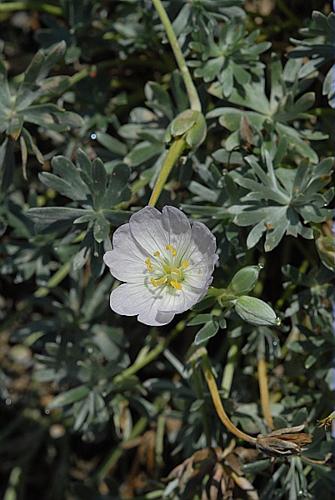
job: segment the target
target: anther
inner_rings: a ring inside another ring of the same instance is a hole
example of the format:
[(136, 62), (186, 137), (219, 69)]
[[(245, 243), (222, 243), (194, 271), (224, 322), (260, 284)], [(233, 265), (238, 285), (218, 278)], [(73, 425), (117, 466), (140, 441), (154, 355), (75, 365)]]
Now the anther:
[(158, 287), (166, 283), (167, 282), (167, 278), (168, 277), (164, 276), (160, 278), (151, 278), (150, 280), (151, 284), (155, 287)]
[(178, 290), (181, 290), (182, 288), (182, 284), (179, 282), (175, 280), (171, 280), (169, 283), (172, 287)]
[(175, 248), (170, 244), (167, 244), (165, 248), (173, 255), (171, 256), (176, 256), (177, 252)]
[(145, 260), (146, 267), (148, 271), (149, 272), (153, 272), (153, 267), (150, 257), (147, 257)]

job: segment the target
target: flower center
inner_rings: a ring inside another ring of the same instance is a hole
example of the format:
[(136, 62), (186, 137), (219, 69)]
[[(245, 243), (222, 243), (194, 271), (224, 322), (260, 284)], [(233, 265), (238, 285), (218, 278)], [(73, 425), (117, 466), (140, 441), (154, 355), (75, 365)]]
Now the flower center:
[(153, 253), (153, 258), (149, 257), (145, 258), (145, 263), (148, 273), (152, 275), (150, 278), (150, 283), (155, 287), (162, 287), (167, 286), (177, 290), (182, 290), (182, 283), (185, 277), (184, 272), (189, 266), (189, 262), (186, 258), (182, 260), (177, 258), (177, 252), (176, 248), (169, 244), (164, 248), (168, 251), (166, 256), (161, 255), (160, 250)]

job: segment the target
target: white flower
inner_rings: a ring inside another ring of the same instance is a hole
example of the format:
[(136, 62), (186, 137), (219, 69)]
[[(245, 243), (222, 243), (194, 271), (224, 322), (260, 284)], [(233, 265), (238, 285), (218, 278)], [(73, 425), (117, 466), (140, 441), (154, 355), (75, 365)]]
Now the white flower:
[(113, 234), (113, 250), (105, 253), (104, 262), (110, 269), (111, 274), (118, 280), (125, 282), (112, 291), (110, 298), (110, 307), (118, 314), (130, 316), (137, 315), (139, 321), (147, 325), (156, 326), (167, 324), (173, 319), (175, 314), (184, 312), (203, 298), (212, 280), (211, 276), (217, 259), (215, 237), (205, 225), (199, 222), (191, 223), (181, 210), (170, 206), (164, 207), (162, 213), (149, 205), (130, 217), (129, 223), (120, 226)]

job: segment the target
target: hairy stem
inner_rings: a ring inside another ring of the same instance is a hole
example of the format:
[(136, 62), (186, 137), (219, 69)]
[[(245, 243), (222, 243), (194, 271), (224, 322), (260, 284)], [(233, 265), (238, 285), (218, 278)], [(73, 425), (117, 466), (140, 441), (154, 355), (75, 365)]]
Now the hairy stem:
[(172, 25), (168, 16), (161, 1), (162, 0), (151, 0), (160, 18), (172, 49), (180, 71), (184, 81), (188, 96), (190, 104), (191, 109), (194, 110), (201, 111), (201, 105), (199, 97), (193, 82), (188, 68), (172, 26)]
[(162, 191), (164, 187), (170, 173), (174, 165), (177, 161), (183, 152), (186, 146), (186, 143), (183, 137), (174, 140), (171, 145), (165, 158), (164, 162), (160, 171), (151, 195), (149, 202), (149, 206), (155, 206)]
[(270, 408), (270, 403), (268, 383), (267, 370), (267, 364), (264, 357), (260, 357), (258, 361), (258, 380), (260, 393), (262, 412), (266, 423), (270, 430), (274, 429), (273, 428), (273, 421)]
[(254, 445), (256, 444), (256, 438), (249, 435), (238, 429), (229, 418), (224, 409), (218, 390), (217, 386), (209, 361), (207, 357), (202, 357), (202, 366), (204, 375), (209, 389), (216, 412), (221, 421), (227, 429), (227, 430), (233, 434), (237, 437), (250, 443)]

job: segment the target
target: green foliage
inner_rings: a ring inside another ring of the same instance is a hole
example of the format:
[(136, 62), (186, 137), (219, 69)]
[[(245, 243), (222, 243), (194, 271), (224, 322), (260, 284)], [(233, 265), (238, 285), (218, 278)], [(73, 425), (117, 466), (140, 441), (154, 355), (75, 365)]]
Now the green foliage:
[(229, 98), (235, 88), (241, 94), (245, 85), (251, 82), (252, 79), (258, 79), (264, 66), (260, 61), (259, 56), (271, 46), (271, 42), (255, 43), (260, 31), (255, 31), (248, 35), (241, 21), (234, 18), (231, 22), (224, 25), (219, 33), (217, 42), (211, 32), (205, 39), (202, 40), (203, 32), (195, 33), (190, 48), (196, 53), (201, 55), (201, 60), (190, 61), (195, 68), (194, 75), (201, 78), (206, 82), (216, 81), (213, 85), (218, 92), (220, 88), (223, 96)]
[[(8, 500), (38, 498), (49, 500), (143, 498), (189, 499), (210, 498), (315, 498), (321, 493), (325, 500), (333, 498), (333, 476), (328, 462), (332, 447), (330, 432), (316, 424), (333, 412), (334, 292), (333, 182), (334, 60), (334, 13), (312, 12), (305, 11), (303, 21), (298, 3), (264, 2), (270, 11), (264, 14), (259, 2), (236, 0), (163, 0), (201, 102), (201, 111), (192, 109), (184, 82), (160, 18), (150, 0), (61, 0), (50, 3), (26, 2), (25, 10), (16, 2), (0, 2), (1, 49), (0, 62), (0, 274), (0, 496)], [(158, 209), (170, 204), (183, 209), (190, 219), (205, 223), (216, 237), (219, 258), (208, 293), (198, 304), (161, 328), (147, 327), (130, 317), (116, 315), (109, 307), (109, 294), (118, 284), (104, 266), (103, 253), (111, 249), (113, 232), (147, 204), (171, 143), (182, 138), (187, 143), (158, 200)], [(253, 436), (268, 433), (260, 398), (259, 360), (266, 360), (271, 412), (275, 429), (304, 425), (314, 441), (301, 455), (273, 459), (225, 429), (214, 408), (199, 361), (206, 349), (225, 409), (235, 426)]]
[(312, 14), (311, 22), (309, 27), (301, 29), (300, 32), (305, 38), (304, 40), (298, 40), (292, 37), (291, 41), (297, 46), (294, 50), (290, 52), (290, 57), (307, 57), (311, 60), (305, 67), (304, 74), (306, 75), (310, 72), (322, 66), (326, 63), (333, 63), (325, 77), (323, 83), (323, 94), (328, 96), (329, 104), (335, 108), (334, 66), (334, 62), (335, 38), (334, 34), (335, 30), (335, 14), (331, 13), (327, 16), (315, 10)]
[[(247, 126), (251, 129), (249, 133), (250, 137), (249, 142), (256, 145), (263, 142), (274, 143), (285, 139), (292, 153), (297, 153), (313, 162), (317, 162), (319, 156), (309, 145), (307, 141), (325, 139), (327, 136), (319, 131), (304, 128), (303, 122), (310, 117), (307, 113), (314, 104), (314, 92), (303, 93), (310, 84), (310, 80), (302, 77), (303, 62), (301, 59), (288, 61), (283, 68), (280, 60), (275, 55), (270, 63), (271, 87), (269, 98), (266, 92), (266, 79), (264, 74), (255, 82), (245, 84), (241, 90), (235, 89), (229, 97), (229, 101), (239, 107), (219, 107), (208, 113), (208, 118), (219, 117), (219, 123), (228, 130), (232, 132), (225, 142), (226, 149), (231, 150), (237, 147), (240, 141), (245, 139), (243, 135), (243, 120), (247, 120)], [(208, 91), (216, 97), (223, 98), (221, 86), (215, 83), (209, 87)], [(299, 128), (295, 125), (300, 122)]]
[(79, 150), (77, 156), (77, 164), (75, 165), (69, 160), (62, 156), (55, 156), (52, 161), (53, 173), (44, 172), (39, 175), (41, 182), (47, 187), (75, 202), (65, 207), (58, 206), (54, 207), (30, 208), (26, 215), (35, 223), (35, 230), (40, 233), (50, 233), (56, 236), (65, 235), (68, 241), (79, 239), (82, 240), (79, 247), (74, 246), (73, 267), (77, 270), (83, 267), (91, 255), (97, 258), (96, 267), (101, 270), (103, 264), (101, 258), (103, 251), (100, 243), (104, 243), (105, 249), (109, 248), (110, 224), (117, 225), (127, 221), (127, 212), (118, 209), (119, 204), (130, 199), (130, 191), (128, 184), (130, 171), (127, 165), (120, 163), (116, 163), (107, 171), (102, 161), (98, 158), (91, 162), (83, 151)]
[(2, 176), (6, 181), (5, 188), (12, 174), (9, 170), (14, 159), (8, 157), (12, 152), (12, 141), (19, 141), (25, 178), (28, 152), (34, 154), (40, 163), (44, 162), (43, 156), (33, 139), (25, 124), (34, 124), (47, 129), (61, 132), (73, 127), (79, 127), (83, 124), (82, 117), (72, 112), (66, 111), (55, 104), (45, 101), (64, 92), (71, 82), (68, 77), (59, 75), (47, 78), (49, 73), (53, 66), (57, 63), (64, 53), (66, 45), (64, 40), (47, 51), (39, 50), (24, 73), (11, 82), (8, 81), (4, 64), (0, 73), (0, 84), (1, 88), (0, 97), (1, 108), (0, 113), (1, 124), (0, 129), (0, 136), (2, 134), (1, 157), (5, 158)]
[(238, 185), (247, 190), (247, 194), (241, 198), (241, 203), (230, 207), (230, 212), (236, 214), (233, 221), (240, 226), (254, 226), (247, 239), (248, 248), (254, 247), (266, 231), (265, 251), (271, 251), (278, 245), (284, 235), (301, 236), (308, 239), (313, 239), (313, 231), (307, 224), (324, 222), (332, 217), (332, 211), (325, 208), (333, 197), (334, 189), (324, 191), (324, 187), (329, 184), (334, 163), (333, 158), (325, 159), (316, 166), (312, 165), (308, 166), (303, 163), (294, 169), (280, 167), (274, 170), (270, 156), (265, 153), (266, 170), (258, 164), (255, 157), (247, 157), (246, 160), (249, 166), (248, 172), (252, 177), (236, 172), (232, 173), (232, 178)]
[(200, 25), (202, 31), (206, 33), (210, 33), (212, 28), (217, 26), (216, 21), (226, 21), (244, 17), (246, 12), (240, 7), (243, 7), (243, 0), (200, 0), (202, 1), (193, 0), (183, 5), (182, 0), (177, 0), (181, 7), (178, 14), (174, 20), (173, 25), (175, 31), (182, 39), (186, 36), (194, 33), (194, 29), (198, 29)]

